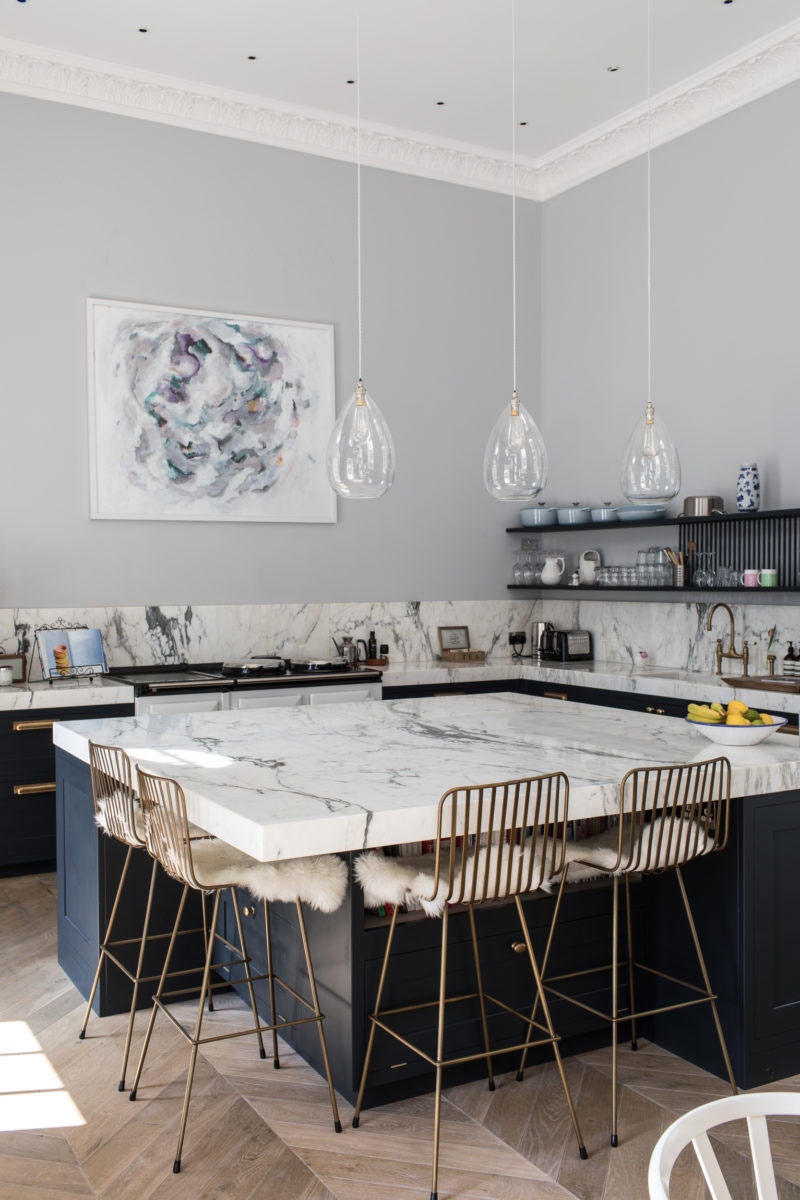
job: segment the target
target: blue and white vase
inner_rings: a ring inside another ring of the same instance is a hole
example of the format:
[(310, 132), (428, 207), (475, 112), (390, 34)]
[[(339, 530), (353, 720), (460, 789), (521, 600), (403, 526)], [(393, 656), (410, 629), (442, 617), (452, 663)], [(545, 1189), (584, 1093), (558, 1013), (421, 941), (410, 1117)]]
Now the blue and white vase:
[(759, 510), (760, 504), (760, 481), (757, 463), (750, 463), (741, 465), (738, 477), (736, 495), (737, 509), (742, 512)]

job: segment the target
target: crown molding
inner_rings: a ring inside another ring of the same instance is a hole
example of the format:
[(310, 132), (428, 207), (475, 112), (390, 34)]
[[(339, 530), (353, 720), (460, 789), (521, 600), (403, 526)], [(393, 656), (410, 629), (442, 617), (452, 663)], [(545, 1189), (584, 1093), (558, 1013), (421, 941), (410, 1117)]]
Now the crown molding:
[(537, 198), (544, 200), (645, 153), (649, 147), (662, 145), (800, 78), (800, 19), (709, 67), (654, 97), (651, 103), (638, 106), (536, 161)]
[[(242, 92), (207, 88), (191, 82), (0, 38), (0, 90), (347, 161), (356, 159), (356, 126), (340, 115), (285, 104)], [(653, 98), (650, 106), (640, 105), (538, 159), (518, 160), (517, 191), (522, 198), (545, 200), (644, 153), (650, 143), (654, 148), (800, 78), (800, 19)], [(366, 165), (502, 193), (511, 192), (511, 164), (508, 156), (483, 147), (442, 139), (426, 139), (410, 131), (363, 122), (361, 131), (362, 161)]]

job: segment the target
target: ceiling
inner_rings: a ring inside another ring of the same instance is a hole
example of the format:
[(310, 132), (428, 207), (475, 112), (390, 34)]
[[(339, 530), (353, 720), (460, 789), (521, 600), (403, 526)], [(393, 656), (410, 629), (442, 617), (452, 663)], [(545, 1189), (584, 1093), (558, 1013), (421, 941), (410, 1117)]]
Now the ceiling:
[[(77, 55), (138, 72), (150, 72), (190, 82), (192, 86), (300, 108), (350, 123), (354, 115), (355, 89), (345, 81), (355, 79), (355, 0), (0, 0), (0, 37), (66, 55)], [(362, 55), (361, 101), (364, 125), (384, 127), (413, 138), (506, 156), (510, 146), (510, 0), (360, 0)], [(517, 0), (518, 120), (518, 154), (531, 164), (558, 154), (600, 126), (618, 121), (647, 98), (647, 0)], [(752, 48), (794, 22), (800, 31), (800, 0), (652, 0), (652, 90), (655, 95)]]

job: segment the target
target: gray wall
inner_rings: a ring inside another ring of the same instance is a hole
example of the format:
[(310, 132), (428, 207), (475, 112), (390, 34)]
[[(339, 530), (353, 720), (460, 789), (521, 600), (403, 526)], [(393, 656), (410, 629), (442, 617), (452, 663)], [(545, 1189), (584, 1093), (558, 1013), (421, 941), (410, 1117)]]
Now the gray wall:
[[(0, 242), (4, 281), (0, 303), (3, 339), (3, 563), (0, 607), (438, 598), (504, 598), (510, 550), (503, 528), (511, 514), (483, 491), (481, 467), (484, 442), (510, 390), (510, 203), (507, 197), (381, 171), (364, 172), (366, 382), (391, 424), (398, 457), (397, 484), (387, 497), (375, 503), (341, 503), (337, 526), (90, 521), (89, 514), (84, 301), (88, 295), (326, 322), (335, 324), (338, 405), (347, 400), (355, 382), (355, 170), (350, 164), (4, 94), (0, 99), (0, 150), (4, 211)], [(538, 409), (539, 205), (520, 203), (521, 322), (521, 390), (534, 413)]]
[[(735, 484), (740, 462), (757, 460), (762, 476), (762, 507), (800, 506), (800, 305), (799, 159), (796, 132), (800, 125), (800, 84), (791, 85), (656, 150), (653, 156), (653, 315), (654, 399), (678, 445), (683, 468), (683, 494), (720, 493), (735, 508)], [(619, 469), (624, 445), (646, 402), (646, 177), (643, 157), (545, 203), (542, 223), (543, 319), (542, 422), (552, 466), (548, 499), (600, 501), (619, 498)]]

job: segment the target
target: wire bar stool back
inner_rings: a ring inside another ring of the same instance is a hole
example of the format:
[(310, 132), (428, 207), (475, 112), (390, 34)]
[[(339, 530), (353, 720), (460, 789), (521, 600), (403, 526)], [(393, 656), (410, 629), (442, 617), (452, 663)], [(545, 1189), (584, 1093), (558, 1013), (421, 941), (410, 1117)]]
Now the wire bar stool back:
[(563, 869), (569, 785), (566, 775), (561, 772), (476, 787), (452, 788), (442, 796), (438, 807), (433, 896), (453, 904), (489, 901), (525, 894), (536, 890), (549, 878)]
[(136, 813), (137, 807), (131, 783), (131, 763), (125, 751), (119, 748), (90, 742), (89, 748), (92, 791), (95, 814), (99, 821), (111, 836), (128, 845), (137, 848), (144, 848), (145, 841), (137, 827)]
[(698, 763), (677, 766), (636, 768), (625, 775), (620, 784), (619, 833), (618, 857), (614, 873), (653, 872), (673, 869), (714, 850), (722, 850), (728, 840), (731, 767), (727, 758), (719, 757)]
[(203, 890), (203, 885), (196, 879), (191, 847), (191, 838), (183, 789), (176, 781), (169, 778), (150, 774), (137, 767), (140, 800), (144, 811), (147, 847), (151, 855), (157, 859), (172, 878), (195, 889)]

